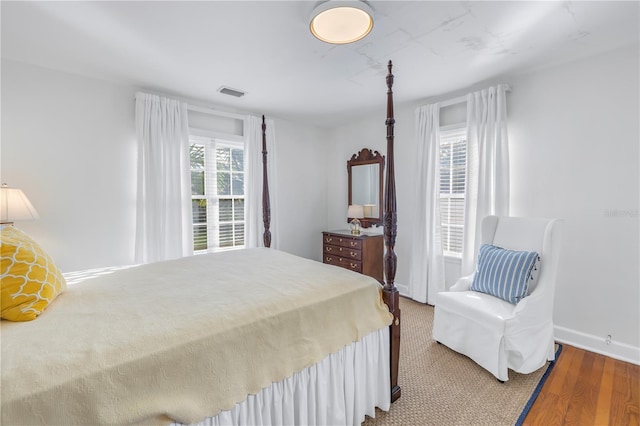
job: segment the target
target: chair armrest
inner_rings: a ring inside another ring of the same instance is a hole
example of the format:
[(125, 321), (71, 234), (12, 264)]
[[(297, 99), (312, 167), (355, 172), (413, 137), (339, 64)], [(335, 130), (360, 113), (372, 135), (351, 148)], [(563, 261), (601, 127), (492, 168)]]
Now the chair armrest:
[(538, 319), (542, 313), (543, 316), (548, 316), (551, 318), (553, 310), (553, 293), (549, 294), (548, 289), (540, 288), (536, 288), (532, 293), (517, 303), (513, 313), (514, 316), (524, 316), (533, 315)]
[(473, 273), (473, 274), (459, 278), (457, 282), (448, 290), (450, 291), (467, 291), (470, 289), (475, 273)]

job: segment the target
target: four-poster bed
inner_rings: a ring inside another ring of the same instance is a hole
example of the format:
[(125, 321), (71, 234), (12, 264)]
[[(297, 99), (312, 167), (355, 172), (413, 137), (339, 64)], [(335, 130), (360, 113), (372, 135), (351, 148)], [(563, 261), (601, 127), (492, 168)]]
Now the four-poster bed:
[[(384, 214), (383, 219), (385, 248), (384, 265), (385, 281), (382, 291), (382, 297), (390, 312), (393, 316), (393, 321), (389, 328), (390, 336), (390, 366), (391, 402), (396, 401), (401, 395), (401, 389), (398, 383), (399, 355), (401, 330), (400, 325), (399, 291), (395, 285), (395, 279), (397, 264), (397, 257), (394, 251), (397, 233), (397, 208), (396, 203), (394, 157), (394, 134), (395, 120), (394, 116), (393, 87), (394, 77), (392, 71), (392, 63), (390, 59), (387, 66), (388, 72), (386, 79), (387, 90), (386, 121), (387, 158), (388, 164), (385, 175), (384, 194)], [(270, 220), (270, 210), (267, 171), (266, 129), (265, 118), (263, 114), (262, 119), (263, 188), (263, 207), (264, 241), (265, 247), (270, 247), (271, 235), (269, 228)]]
[(389, 61), (386, 81), (388, 89), (387, 94), (387, 117), (386, 121), (387, 135), (387, 159), (388, 163), (385, 177), (384, 198), (384, 226), (385, 246), (386, 250), (384, 259), (385, 281), (383, 288), (383, 298), (394, 318), (390, 327), (391, 349), (391, 398), (393, 402), (401, 396), (401, 390), (397, 382), (398, 376), (400, 340), (400, 321), (399, 292), (394, 282), (396, 273), (397, 257), (394, 251), (397, 233), (397, 213), (395, 188), (394, 153), (394, 130), (395, 122), (393, 104), (393, 86), (392, 61)]
[(261, 127), (262, 131), (262, 162), (263, 166), (262, 168), (263, 176), (262, 199), (263, 224), (264, 228), (263, 239), (264, 247), (270, 248), (271, 242), (270, 221), (271, 223), (270, 199), (269, 192), (267, 166), (268, 158), (267, 160), (268, 151), (267, 153), (266, 132), (266, 125), (265, 116), (262, 114), (262, 123)]
[(122, 269), (70, 287), (35, 320), (21, 323), (2, 320), (2, 423), (114, 424), (131, 423), (205, 422), (209, 424), (286, 423), (359, 424), (366, 415), (375, 416), (375, 406), (384, 410), (401, 395), (397, 381), (400, 334), (400, 312), (395, 277), (396, 202), (393, 163), (393, 77), (389, 61), (387, 81), (387, 166), (384, 221), (386, 246), (384, 287), (372, 278), (270, 249), (270, 211), (267, 175), (266, 125), (263, 115), (263, 198), (264, 248), (208, 254)]

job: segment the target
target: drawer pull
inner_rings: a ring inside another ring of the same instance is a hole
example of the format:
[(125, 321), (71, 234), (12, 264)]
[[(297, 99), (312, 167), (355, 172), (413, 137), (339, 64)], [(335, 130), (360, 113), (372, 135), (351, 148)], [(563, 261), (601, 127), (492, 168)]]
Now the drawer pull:
[(357, 264), (353, 263), (350, 263), (350, 267), (353, 269), (356, 269), (357, 268)]
[(332, 251), (332, 247), (325, 247), (325, 250), (328, 252)]
[(341, 252), (344, 250), (340, 247), (339, 250)]
[(326, 239), (325, 237), (326, 242), (332, 242), (332, 238), (331, 237), (327, 237)]
[(342, 262), (344, 260), (341, 258), (340, 257), (339, 262)]
[(351, 257), (356, 257), (357, 255), (357, 253), (352, 251), (353, 252), (350, 252)]
[(331, 258), (327, 256), (325, 259), (328, 263), (329, 262), (331, 261)]
[(344, 240), (341, 238), (339, 238), (339, 242), (342, 242)]
[(353, 247), (357, 246), (357, 242), (353, 241), (352, 242), (351, 240), (350, 245)]

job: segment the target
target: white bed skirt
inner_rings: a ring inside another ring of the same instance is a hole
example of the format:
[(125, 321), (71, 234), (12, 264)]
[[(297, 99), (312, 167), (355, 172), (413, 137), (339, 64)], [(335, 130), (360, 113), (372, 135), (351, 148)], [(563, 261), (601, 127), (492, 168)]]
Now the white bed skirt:
[[(262, 389), (258, 394), (249, 396), (230, 410), (221, 412), (217, 416), (204, 419), (197, 426), (247, 425), (359, 425), (365, 420), (365, 414), (375, 418), (375, 406), (387, 412), (390, 407), (390, 392), (389, 329), (385, 327), (328, 356), (320, 362), (301, 371), (288, 378)], [(182, 424), (174, 423), (170, 426), (177, 426)]]

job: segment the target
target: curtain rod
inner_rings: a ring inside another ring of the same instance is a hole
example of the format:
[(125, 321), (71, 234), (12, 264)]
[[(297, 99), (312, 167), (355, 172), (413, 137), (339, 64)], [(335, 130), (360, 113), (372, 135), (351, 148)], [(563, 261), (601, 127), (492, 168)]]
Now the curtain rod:
[[(466, 102), (467, 98), (468, 95), (464, 95), (458, 97), (438, 102), (441, 108), (461, 103)], [(512, 90), (508, 84), (504, 84), (502, 85), (506, 86), (506, 91), (509, 92)]]
[[(239, 114), (216, 110), (212, 108), (207, 107), (203, 107), (192, 105), (187, 102), (187, 109), (192, 111), (197, 112), (213, 115), (236, 119), (240, 120), (244, 120), (246, 117), (246, 115)], [(146, 92), (138, 91), (134, 96), (134, 102), (138, 93), (145, 94)], [(165, 96), (163, 95), (158, 95), (154, 93), (148, 93), (157, 96)], [(181, 103), (186, 101), (180, 100)]]

